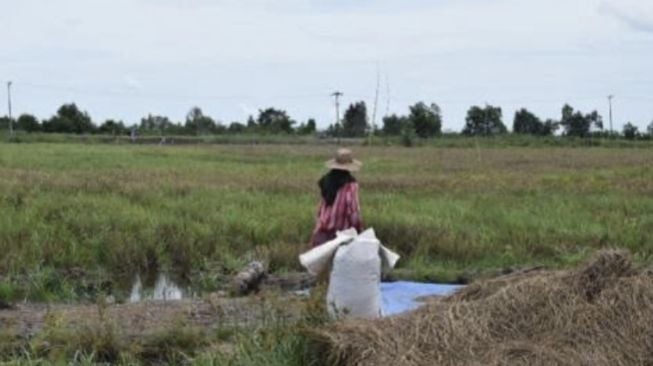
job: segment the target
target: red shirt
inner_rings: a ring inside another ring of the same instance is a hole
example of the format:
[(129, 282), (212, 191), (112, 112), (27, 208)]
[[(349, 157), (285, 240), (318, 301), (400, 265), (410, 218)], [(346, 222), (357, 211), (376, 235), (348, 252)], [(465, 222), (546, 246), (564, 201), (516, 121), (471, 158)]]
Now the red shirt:
[(358, 192), (358, 182), (352, 182), (346, 184), (340, 188), (332, 205), (328, 206), (322, 198), (318, 211), (316, 223), (311, 242), (312, 246), (317, 246), (335, 238), (336, 232), (351, 228), (355, 228), (360, 233), (362, 225)]

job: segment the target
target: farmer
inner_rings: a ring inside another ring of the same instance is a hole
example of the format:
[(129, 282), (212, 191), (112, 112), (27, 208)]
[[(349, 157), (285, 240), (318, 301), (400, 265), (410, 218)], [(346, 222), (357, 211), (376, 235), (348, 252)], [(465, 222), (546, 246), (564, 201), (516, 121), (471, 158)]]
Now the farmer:
[(335, 238), (337, 231), (353, 228), (360, 232), (362, 228), (358, 192), (358, 184), (351, 173), (360, 170), (362, 162), (353, 159), (351, 150), (342, 148), (337, 150), (336, 157), (326, 162), (326, 166), (331, 170), (319, 180), (318, 184), (321, 194), (321, 200), (316, 220), (316, 225), (311, 238), (311, 246), (316, 247)]

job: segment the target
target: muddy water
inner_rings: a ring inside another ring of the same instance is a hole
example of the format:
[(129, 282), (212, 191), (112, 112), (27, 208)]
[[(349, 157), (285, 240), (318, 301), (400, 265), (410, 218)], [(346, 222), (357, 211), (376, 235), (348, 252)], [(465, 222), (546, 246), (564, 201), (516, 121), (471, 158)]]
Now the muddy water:
[(146, 300), (160, 300), (165, 301), (180, 300), (189, 296), (189, 291), (185, 291), (168, 277), (165, 273), (160, 273), (157, 278), (153, 288), (148, 288), (144, 287), (140, 277), (137, 275), (133, 282), (129, 298), (129, 303), (137, 303)]

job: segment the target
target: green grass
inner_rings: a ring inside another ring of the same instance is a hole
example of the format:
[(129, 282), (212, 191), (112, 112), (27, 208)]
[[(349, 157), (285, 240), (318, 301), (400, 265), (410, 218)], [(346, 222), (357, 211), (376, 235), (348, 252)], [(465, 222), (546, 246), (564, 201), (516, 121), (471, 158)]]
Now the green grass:
[(324, 365), (320, 357), (316, 355), (307, 338), (300, 334), (304, 331), (298, 326), (271, 326), (266, 329), (239, 331), (227, 346), (217, 337), (204, 334), (198, 329), (169, 330), (166, 334), (150, 336), (134, 345), (119, 339), (120, 335), (104, 329), (99, 330), (61, 331), (56, 334), (49, 333), (40, 344), (30, 347), (10, 350), (10, 344), (0, 337), (1, 344), (8, 352), (0, 355), (0, 365), (93, 365), (104, 364), (141, 365), (158, 364), (211, 366), (320, 366)]
[(70, 318), (55, 312), (49, 313), (46, 317), (41, 331), (31, 338), (18, 337), (8, 329), (0, 328), (0, 365), (38, 365), (103, 364), (138, 365), (165, 364), (178, 365), (264, 366), (324, 366), (319, 353), (308, 339), (307, 332), (326, 322), (321, 298), (313, 297), (311, 301), (305, 302), (301, 318), (290, 321), (282, 315), (281, 308), (288, 306), (286, 298), (269, 292), (265, 300), (268, 305), (252, 311), (264, 311), (261, 323), (246, 325), (233, 325), (223, 324), (216, 328), (202, 327), (190, 324), (183, 318), (164, 326), (149, 328), (137, 337), (129, 336), (126, 329), (107, 311), (106, 304), (97, 304), (99, 318), (95, 319), (88, 318), (72, 328), (69, 322)]
[[(32, 144), (0, 144), (0, 279), (0, 296), (47, 300), (83, 298), (85, 289), (98, 289), (102, 281), (131, 278), (136, 273), (172, 270), (194, 281), (208, 272), (225, 274), (238, 268), (246, 254), (265, 247), (275, 270), (299, 269), (296, 257), (308, 243), (318, 197), (315, 183), (334, 147), (301, 145), (233, 146), (150, 146), (36, 143)], [(448, 281), (507, 267), (537, 265), (561, 266), (575, 263), (596, 249), (611, 246), (631, 249), (641, 259), (652, 255), (653, 203), (653, 149), (499, 148), (437, 148), (361, 147), (354, 149), (366, 164), (359, 176), (365, 224), (375, 228), (383, 243), (403, 255), (398, 273), (411, 278)]]
[[(167, 146), (115, 144), (67, 144), (49, 143), (0, 144), (0, 299), (47, 301), (93, 301), (101, 294), (118, 291), (118, 283), (129, 282), (136, 273), (150, 273), (165, 270), (179, 273), (200, 289), (212, 290), (255, 253), (267, 253), (274, 271), (299, 270), (296, 256), (307, 248), (318, 198), (316, 183), (334, 146), (288, 145), (213, 145)], [(639, 261), (650, 261), (653, 247), (653, 148), (505, 147), (500, 140), (481, 140), (480, 145), (445, 147), (443, 143), (409, 149), (397, 147), (354, 147), (365, 166), (358, 175), (365, 224), (375, 228), (383, 243), (403, 255), (394, 276), (433, 281), (454, 281), (488, 275), (502, 269), (538, 265), (565, 267), (579, 262), (601, 247), (629, 248)], [(221, 329), (210, 335), (204, 330), (182, 326), (155, 334), (136, 343), (126, 342), (109, 320), (98, 325), (72, 331), (53, 319), (45, 332), (28, 341), (9, 338), (0, 330), (0, 353), (10, 365), (85, 364), (108, 361), (130, 364), (164, 362), (203, 365), (318, 365), (319, 355), (313, 354), (302, 331), (315, 325), (309, 318), (297, 324), (270, 323), (258, 329)]]

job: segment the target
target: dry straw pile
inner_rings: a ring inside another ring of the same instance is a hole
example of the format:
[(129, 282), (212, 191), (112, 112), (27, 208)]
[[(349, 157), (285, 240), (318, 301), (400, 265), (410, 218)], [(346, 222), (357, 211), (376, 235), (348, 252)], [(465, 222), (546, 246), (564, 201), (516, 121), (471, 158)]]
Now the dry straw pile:
[(351, 322), (334, 324), (313, 334), (315, 345), (333, 364), (342, 365), (584, 365), (653, 365), (653, 273), (648, 270), (634, 270), (628, 253), (617, 251), (602, 251), (585, 266), (573, 271), (546, 272), (542, 271), (512, 275), (473, 284), (457, 294), (429, 304), (414, 312), (401, 316), (372, 321)]

